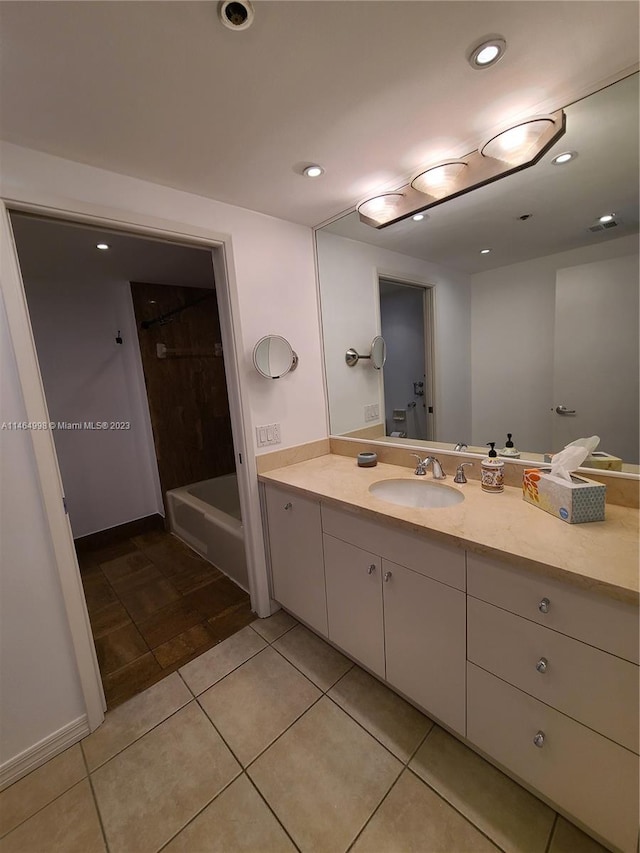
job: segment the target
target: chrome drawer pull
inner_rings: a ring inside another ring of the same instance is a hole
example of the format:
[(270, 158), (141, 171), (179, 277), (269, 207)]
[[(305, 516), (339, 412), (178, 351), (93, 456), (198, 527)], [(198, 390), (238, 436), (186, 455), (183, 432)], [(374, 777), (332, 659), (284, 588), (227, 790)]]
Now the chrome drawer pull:
[(374, 564), (372, 564), (368, 567), (367, 572), (370, 575), (375, 571), (376, 567), (376, 565)]
[(392, 571), (388, 571), (384, 573), (384, 581), (387, 582), (391, 579), (392, 575)]
[(290, 510), (292, 508), (292, 504), (291, 502), (287, 502), (284, 506), (285, 511), (286, 510)]
[(549, 612), (550, 604), (550, 600), (545, 597), (540, 602), (538, 606), (539, 611), (545, 614)]
[(541, 748), (543, 747), (545, 740), (545, 735), (543, 731), (538, 731), (534, 737), (533, 742), (536, 747)]
[(547, 669), (548, 665), (548, 660), (542, 656), (536, 665), (536, 670), (540, 673), (545, 673)]

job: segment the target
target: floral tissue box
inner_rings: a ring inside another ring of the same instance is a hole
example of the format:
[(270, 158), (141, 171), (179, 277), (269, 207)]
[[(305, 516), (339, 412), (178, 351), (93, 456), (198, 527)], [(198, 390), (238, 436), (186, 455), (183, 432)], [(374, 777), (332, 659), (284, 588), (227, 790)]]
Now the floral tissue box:
[(571, 483), (550, 473), (550, 469), (536, 469), (525, 469), (523, 477), (523, 499), (528, 502), (569, 523), (579, 523), (605, 520), (605, 500), (606, 486), (582, 477), (571, 475)]

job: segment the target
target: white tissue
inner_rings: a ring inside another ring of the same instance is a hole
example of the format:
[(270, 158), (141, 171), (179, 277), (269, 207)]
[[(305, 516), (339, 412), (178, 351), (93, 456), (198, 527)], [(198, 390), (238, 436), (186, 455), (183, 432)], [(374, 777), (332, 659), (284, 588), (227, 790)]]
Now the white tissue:
[(594, 450), (598, 445), (600, 441), (599, 437), (594, 435), (588, 438), (581, 438), (567, 445), (563, 451), (553, 455), (551, 462), (551, 474), (567, 481), (571, 483), (571, 472), (575, 471)]

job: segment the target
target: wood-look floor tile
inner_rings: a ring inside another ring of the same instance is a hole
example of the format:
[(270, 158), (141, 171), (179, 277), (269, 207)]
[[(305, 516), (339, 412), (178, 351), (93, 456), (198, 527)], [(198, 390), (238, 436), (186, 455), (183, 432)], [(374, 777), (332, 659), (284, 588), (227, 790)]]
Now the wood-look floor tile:
[(148, 653), (149, 649), (146, 643), (134, 624), (130, 623), (96, 639), (95, 644), (100, 670), (103, 676), (120, 669)]
[(155, 612), (146, 618), (137, 621), (137, 627), (147, 642), (150, 648), (155, 648), (177, 636), (192, 627), (204, 621), (202, 614), (191, 605), (180, 598)]
[(166, 674), (150, 651), (126, 666), (103, 677), (103, 686), (108, 707), (112, 708), (130, 698), (158, 681), (166, 675)]
[(135, 574), (139, 570), (151, 565), (149, 558), (142, 552), (137, 550), (112, 560), (100, 564), (103, 572), (109, 581), (115, 586), (116, 582), (123, 581)]
[(102, 547), (93, 549), (78, 549), (80, 553), (84, 553), (88, 554), (98, 563), (108, 562), (117, 558), (136, 551), (136, 546), (129, 538), (125, 540)]
[(94, 611), (89, 611), (92, 633), (95, 640), (117, 629), (133, 623), (128, 613), (122, 604), (118, 601), (114, 601), (104, 607)]
[(111, 584), (117, 595), (122, 597), (130, 591), (143, 586), (166, 580), (164, 576), (157, 567), (147, 561), (143, 554), (142, 558), (146, 563), (130, 570), (129, 572), (122, 574), (117, 579), (109, 578)]
[(181, 666), (191, 660), (193, 656), (210, 648), (218, 641), (205, 622), (194, 626), (152, 650), (159, 664), (164, 668)]
[(83, 585), (87, 607), (90, 613), (98, 611), (118, 601), (118, 597), (102, 572), (99, 574), (93, 574), (83, 579)]
[(180, 596), (171, 583), (164, 578), (156, 579), (132, 587), (121, 593), (121, 600), (134, 621), (140, 621), (171, 603), (179, 600)]
[(221, 614), (231, 606), (245, 602), (248, 598), (247, 593), (225, 576), (184, 596), (184, 600), (200, 612), (207, 620)]
[(251, 609), (250, 599), (241, 604), (232, 606), (219, 615), (208, 620), (208, 624), (210, 629), (218, 641), (223, 640), (247, 626), (253, 623), (255, 619), (255, 614)]

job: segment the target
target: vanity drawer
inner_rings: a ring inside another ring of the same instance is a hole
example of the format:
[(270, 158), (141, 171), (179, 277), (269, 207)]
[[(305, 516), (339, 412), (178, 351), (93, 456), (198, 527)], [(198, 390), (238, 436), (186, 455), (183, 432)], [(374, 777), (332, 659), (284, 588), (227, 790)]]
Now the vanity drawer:
[(635, 663), (639, 663), (639, 610), (636, 605), (616, 600), (605, 595), (532, 573), (525, 568), (515, 568), (486, 557), (467, 553), (467, 588), (470, 595), (604, 650)]
[(467, 600), (468, 659), (506, 681), (633, 751), (638, 752), (638, 708), (639, 670), (636, 665), (469, 596)]
[(338, 510), (322, 502), (321, 507), (323, 532), (343, 540), (421, 574), (461, 590), (465, 590), (465, 553), (462, 549), (432, 541), (425, 537), (400, 530), (373, 520), (363, 518), (344, 510)]
[[(635, 853), (638, 835), (638, 759), (636, 755), (470, 663), (467, 667), (467, 736), (470, 741), (500, 764), (612, 845), (626, 853)], [(540, 748), (533, 743), (538, 733), (543, 735)]]

